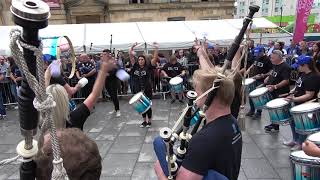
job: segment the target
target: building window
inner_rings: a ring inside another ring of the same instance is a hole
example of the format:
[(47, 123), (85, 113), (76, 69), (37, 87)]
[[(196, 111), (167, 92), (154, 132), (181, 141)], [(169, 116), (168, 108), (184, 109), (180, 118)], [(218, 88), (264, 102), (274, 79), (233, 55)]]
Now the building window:
[(280, 3), (280, 0), (275, 0), (275, 3), (278, 4)]
[(269, 4), (269, 0), (265, 0), (265, 4), (269, 5), (267, 4)]
[(279, 8), (277, 7), (275, 7), (274, 11), (277, 12), (279, 12)]
[(144, 3), (144, 0), (129, 0), (130, 5), (131, 4)]
[(170, 17), (166, 19), (168, 20), (166, 21), (185, 21), (185, 17)]

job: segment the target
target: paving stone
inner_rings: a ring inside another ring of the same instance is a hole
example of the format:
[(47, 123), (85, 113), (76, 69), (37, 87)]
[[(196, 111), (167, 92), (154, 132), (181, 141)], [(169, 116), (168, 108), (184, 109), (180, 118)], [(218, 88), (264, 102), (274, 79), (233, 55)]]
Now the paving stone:
[(279, 177), (270, 164), (264, 159), (242, 159), (242, 166), (245, 174), (248, 179), (253, 178), (251, 179), (255, 178), (259, 179), (260, 178), (279, 178)]
[(154, 162), (158, 159), (157, 158), (154, 151), (153, 144), (143, 144), (142, 148), (139, 155), (138, 162)]
[(0, 152), (3, 153), (8, 153), (12, 154), (16, 153), (16, 150), (17, 144), (0, 144)]
[(244, 172), (242, 168), (241, 168), (239, 173), (238, 180), (247, 180), (247, 179)]
[(242, 150), (242, 158), (263, 158), (263, 154), (260, 150), (257, 145), (253, 143), (248, 143), (250, 144), (244, 144)]
[(138, 125), (130, 125), (126, 124), (122, 129), (119, 135), (120, 136), (145, 136), (145, 135), (147, 131), (147, 129), (145, 128), (140, 128), (140, 126)]
[(256, 142), (256, 143), (260, 148), (261, 149), (272, 149), (287, 148), (286, 146), (281, 143), (284, 141), (283, 137), (279, 136), (278, 134), (274, 134), (258, 135), (255, 134), (250, 137)]
[(98, 133), (102, 131), (103, 129), (103, 127), (98, 127), (100, 128), (93, 128), (88, 132), (93, 133)]
[(118, 137), (112, 146), (110, 150), (110, 153), (139, 153), (141, 149), (144, 139), (144, 137), (132, 137), (120, 136), (122, 137)]
[(263, 152), (266, 156), (269, 161), (272, 165), (274, 167), (277, 169), (280, 168), (287, 168), (291, 167), (291, 163), (289, 157), (290, 153), (291, 153), (289, 148), (285, 149), (264, 149), (262, 150)]
[(147, 129), (149, 130), (147, 131), (158, 131), (162, 128), (164, 127), (168, 127), (168, 121), (153, 121), (151, 127)]
[(131, 176), (132, 173), (134, 169), (134, 167), (138, 157), (138, 154), (107, 154), (102, 163), (102, 167), (103, 167), (102, 171), (102, 175), (105, 176)]
[(154, 163), (137, 163), (136, 165), (132, 176), (132, 180), (157, 180), (157, 177), (154, 171)]
[(100, 177), (100, 180), (129, 180), (132, 179), (128, 176), (129, 177), (123, 177), (109, 176), (103, 176), (105, 177)]
[(100, 155), (103, 159), (104, 158), (111, 147), (111, 145), (114, 143), (111, 141), (96, 141), (97, 144), (99, 149)]
[(282, 180), (292, 180), (293, 178), (293, 171), (291, 167), (289, 168), (276, 168), (277, 173), (278, 173)]
[(114, 141), (119, 133), (119, 131), (114, 129), (112, 129), (108, 131), (104, 131), (99, 134), (95, 139), (97, 141), (103, 141), (107, 140), (110, 141)]
[(154, 138), (158, 136), (159, 136), (159, 132), (157, 131), (148, 131), (145, 137), (144, 143), (153, 143)]

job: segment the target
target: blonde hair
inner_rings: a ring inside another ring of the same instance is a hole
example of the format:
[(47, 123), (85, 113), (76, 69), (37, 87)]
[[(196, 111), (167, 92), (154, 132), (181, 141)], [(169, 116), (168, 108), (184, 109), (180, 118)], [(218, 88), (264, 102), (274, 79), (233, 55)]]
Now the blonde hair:
[[(199, 87), (200, 91), (204, 92), (211, 88), (215, 79), (218, 77), (218, 72), (220, 72), (220, 69), (216, 68), (212, 70), (210, 69), (200, 69), (195, 71), (193, 75), (193, 79), (194, 85), (195, 86)], [(221, 79), (224, 79), (220, 82), (220, 86), (218, 89), (216, 96), (223, 105), (230, 106), (232, 103), (234, 96), (235, 88), (233, 80), (233, 76), (231, 77), (225, 77)]]
[(68, 94), (64, 88), (64, 87), (58, 84), (52, 84), (46, 88), (46, 92), (52, 94), (53, 98), (56, 103), (56, 107), (53, 110), (53, 119), (55, 123), (55, 125), (57, 129), (64, 128), (66, 127), (66, 121), (70, 120), (69, 119), (69, 101)]

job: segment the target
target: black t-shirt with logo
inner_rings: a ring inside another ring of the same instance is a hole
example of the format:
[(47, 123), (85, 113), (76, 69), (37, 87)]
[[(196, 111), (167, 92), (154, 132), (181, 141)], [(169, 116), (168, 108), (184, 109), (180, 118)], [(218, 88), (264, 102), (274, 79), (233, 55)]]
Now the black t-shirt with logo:
[(320, 87), (320, 76), (319, 76), (315, 73), (311, 73), (313, 72), (306, 74), (302, 73), (301, 75), (296, 82), (296, 87), (294, 92), (294, 96), (297, 97), (299, 97), (305, 94), (307, 90), (308, 91), (314, 91), (315, 93), (313, 98), (316, 98)]
[[(289, 65), (285, 62), (282, 63), (278, 65), (273, 65), (271, 73), (269, 76), (269, 81), (268, 79), (267, 85), (275, 85), (279, 83), (284, 80), (289, 80), (290, 78), (291, 69)], [(287, 86), (280, 88), (279, 88), (275, 90), (271, 93), (273, 96), (275, 98), (282, 94), (288, 93), (290, 90), (290, 88), (289, 83)]]
[(242, 143), (242, 136), (238, 126), (237, 121), (231, 114), (222, 116), (214, 120), (205, 125), (202, 129), (193, 136), (189, 144), (187, 153), (185, 158), (182, 163), (182, 166), (190, 171), (203, 176), (207, 174), (208, 170), (214, 170), (228, 178), (230, 180), (237, 180), (239, 173), (241, 161)]
[(174, 64), (168, 63), (165, 64), (162, 69), (164, 70), (169, 77), (175, 77), (179, 75), (183, 70), (183, 66), (179, 63), (178, 62)]
[(251, 71), (250, 72), (250, 76), (254, 76), (258, 74), (265, 74), (269, 72), (272, 68), (272, 64), (268, 56), (261, 56), (263, 57), (256, 58), (254, 62), (253, 61), (253, 66)]
[(132, 68), (131, 73), (132, 73), (131, 76), (133, 80), (133, 91), (135, 94), (141, 91), (143, 91), (148, 98), (152, 99), (152, 91), (151, 80), (153, 72), (153, 70), (155, 67), (151, 65), (147, 65), (142, 68), (136, 63), (135, 63)]

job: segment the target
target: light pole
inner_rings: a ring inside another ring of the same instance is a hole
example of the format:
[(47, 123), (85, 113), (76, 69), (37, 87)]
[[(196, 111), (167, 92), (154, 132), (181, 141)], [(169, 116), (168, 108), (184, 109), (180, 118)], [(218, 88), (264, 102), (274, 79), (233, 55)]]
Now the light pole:
[(282, 22), (283, 10), (283, 6), (281, 6), (280, 9), (280, 29), (282, 26)]

